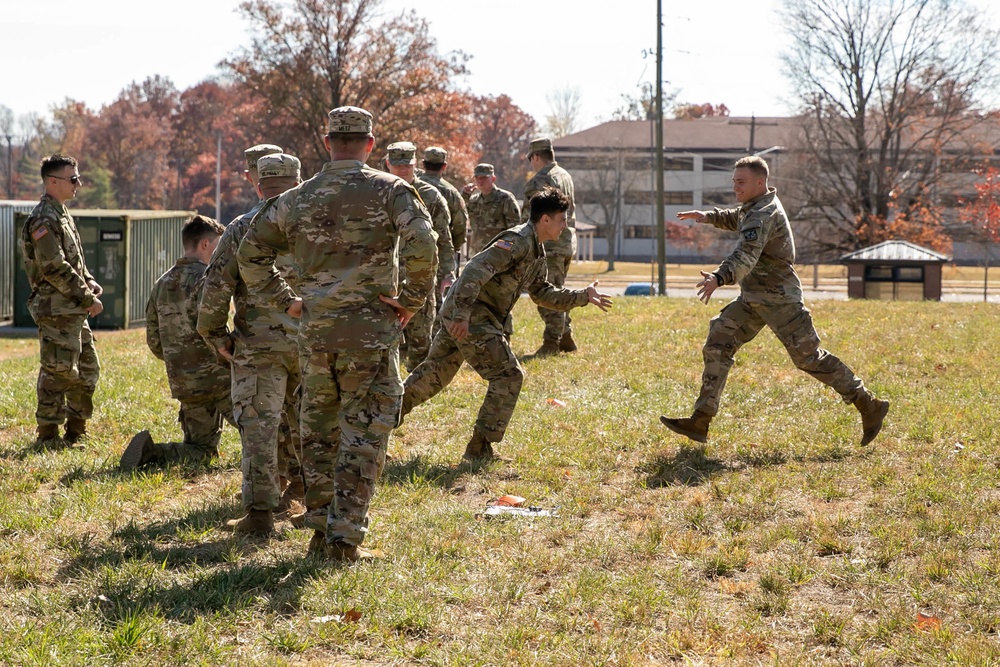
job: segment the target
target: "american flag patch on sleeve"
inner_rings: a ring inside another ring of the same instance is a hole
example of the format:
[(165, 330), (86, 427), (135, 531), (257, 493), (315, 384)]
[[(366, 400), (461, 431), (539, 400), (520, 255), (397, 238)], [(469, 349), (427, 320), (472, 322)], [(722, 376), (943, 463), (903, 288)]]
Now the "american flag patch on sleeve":
[(41, 226), (32, 233), (32, 238), (37, 241), (44, 237), (48, 233), (48, 229), (43, 225)]
[(512, 242), (505, 240), (497, 240), (494, 245), (504, 250), (511, 251), (513, 247)]

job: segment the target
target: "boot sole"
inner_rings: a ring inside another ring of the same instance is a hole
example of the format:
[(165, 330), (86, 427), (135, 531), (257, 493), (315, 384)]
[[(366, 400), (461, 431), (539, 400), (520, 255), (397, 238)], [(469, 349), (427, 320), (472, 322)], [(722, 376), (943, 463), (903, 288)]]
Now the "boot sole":
[(137, 468), (141, 463), (143, 449), (146, 443), (152, 443), (151, 436), (147, 430), (142, 430), (131, 439), (121, 457), (119, 466), (120, 470), (128, 472)]
[(890, 401), (882, 401), (883, 404), (879, 414), (878, 425), (874, 432), (869, 436), (863, 435), (861, 442), (861, 446), (866, 446), (872, 442), (880, 433), (884, 425), (884, 421), (888, 413), (890, 405)]
[(682, 428), (674, 424), (665, 416), (660, 416), (660, 422), (670, 430), (678, 434), (686, 437), (696, 442), (703, 443), (707, 442), (707, 436), (695, 433)]

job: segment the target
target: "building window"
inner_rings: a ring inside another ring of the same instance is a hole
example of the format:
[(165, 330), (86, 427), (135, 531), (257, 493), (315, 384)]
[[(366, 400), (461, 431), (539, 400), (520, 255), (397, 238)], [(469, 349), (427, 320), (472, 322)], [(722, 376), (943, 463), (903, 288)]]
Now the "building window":
[(559, 165), (567, 169), (592, 170), (599, 170), (607, 168), (613, 168), (614, 164), (614, 156), (600, 155), (566, 155), (557, 157), (557, 161)]
[(653, 167), (653, 161), (651, 157), (626, 157), (624, 161), (625, 170), (640, 171), (650, 171)]
[(731, 158), (703, 158), (703, 171), (723, 171), (730, 172), (734, 169), (735, 159)]
[(623, 199), (625, 204), (630, 205), (652, 205), (654, 201), (655, 193), (651, 191), (630, 190), (626, 191)]
[(574, 194), (575, 205), (585, 205), (589, 204), (598, 205), (603, 205), (611, 203), (612, 192), (604, 190), (584, 189), (580, 190), (576, 190)]
[(668, 191), (664, 193), (664, 203), (667, 205), (689, 205), (693, 204), (693, 191)]
[(719, 206), (728, 206), (733, 204), (734, 200), (734, 195), (732, 191), (728, 190), (722, 191), (703, 191), (702, 202), (704, 205)]
[(694, 162), (693, 158), (678, 158), (664, 158), (664, 171), (693, 171), (693, 166)]
[(644, 239), (650, 239), (654, 237), (654, 228), (650, 225), (625, 225), (623, 229), (623, 238)]

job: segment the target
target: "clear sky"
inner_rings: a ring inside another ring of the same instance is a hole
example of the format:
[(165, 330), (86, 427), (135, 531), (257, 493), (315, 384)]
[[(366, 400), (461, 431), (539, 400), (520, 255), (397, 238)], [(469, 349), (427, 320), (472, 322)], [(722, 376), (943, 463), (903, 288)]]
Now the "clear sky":
[[(161, 3), (138, 0), (3, 0), (2, 21), (4, 47), (0, 51), (0, 103), (20, 114), (32, 111), (47, 114), (49, 107), (71, 96), (96, 109), (112, 100), (126, 84), (157, 74), (169, 77), (181, 90), (217, 73), (217, 63), (247, 39), (247, 24), (236, 11), (239, 0), (173, 0)], [(541, 123), (551, 108), (546, 95), (555, 89), (578, 88), (582, 104), (581, 129), (607, 119), (625, 94), (638, 94), (642, 85), (655, 80), (656, 0), (501, 0), (495, 3), (452, 0), (383, 0), (383, 12), (394, 13), (411, 8), (428, 20), (442, 51), (460, 50), (472, 56), (465, 86), (476, 94), (506, 94)], [(667, 87), (679, 89), (679, 101), (725, 103), (733, 115), (788, 115), (792, 97), (777, 58), (787, 41), (774, 12), (781, 0), (715, 0), (711, 2), (664, 0), (664, 75)], [(756, 64), (731, 48), (749, 42), (764, 53)]]

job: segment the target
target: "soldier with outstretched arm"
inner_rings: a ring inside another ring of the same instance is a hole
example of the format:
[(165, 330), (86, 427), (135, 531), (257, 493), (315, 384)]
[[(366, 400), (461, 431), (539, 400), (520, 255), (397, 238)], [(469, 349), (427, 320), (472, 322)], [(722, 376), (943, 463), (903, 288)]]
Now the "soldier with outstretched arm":
[(661, 423), (672, 431), (698, 442), (707, 441), (710, 423), (718, 411), (720, 398), (737, 351), (767, 325), (779, 339), (797, 367), (837, 391), (845, 402), (854, 405), (861, 414), (863, 430), (860, 445), (867, 445), (878, 435), (889, 408), (889, 402), (875, 397), (842, 361), (822, 348), (809, 311), (803, 304), (801, 283), (794, 269), (795, 249), (790, 224), (775, 189), (767, 184), (769, 170), (766, 161), (757, 155), (737, 160), (733, 174), (733, 189), (740, 206), (734, 208), (681, 212), (677, 217), (739, 233), (737, 248), (712, 272), (701, 271), (702, 280), (697, 283), (699, 297), (706, 305), (718, 286), (740, 284), (740, 295), (726, 306), (710, 323), (708, 338), (703, 348), (704, 366), (701, 388), (691, 416), (684, 418), (660, 417)]

